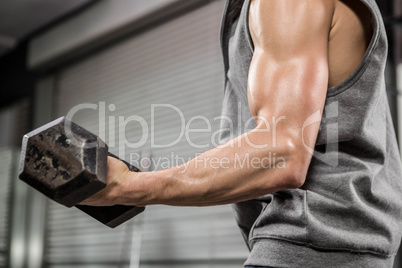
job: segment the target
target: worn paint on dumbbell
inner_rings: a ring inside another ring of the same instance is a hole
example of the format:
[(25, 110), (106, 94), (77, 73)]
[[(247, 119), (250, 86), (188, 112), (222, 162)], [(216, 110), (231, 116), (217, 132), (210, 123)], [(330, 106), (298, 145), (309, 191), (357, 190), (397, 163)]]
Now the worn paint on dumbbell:
[[(24, 181), (53, 200), (68, 207), (74, 206), (110, 227), (115, 227), (142, 212), (145, 209), (131, 206), (93, 207), (77, 205), (88, 197), (106, 187), (106, 176), (108, 147), (99, 137), (76, 124), (63, 117), (47, 124), (25, 135), (23, 141), (19, 174), (20, 179)], [(66, 123), (70, 128), (70, 133), (75, 142), (71, 142), (66, 131)], [(138, 172), (137, 168), (122, 160), (128, 166), (131, 171)], [(109, 156), (117, 157), (109, 153)]]

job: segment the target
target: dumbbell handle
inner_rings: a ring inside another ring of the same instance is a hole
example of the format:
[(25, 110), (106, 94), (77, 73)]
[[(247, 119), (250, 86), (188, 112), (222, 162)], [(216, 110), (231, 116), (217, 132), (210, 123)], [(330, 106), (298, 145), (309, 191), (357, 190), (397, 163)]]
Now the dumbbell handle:
[(121, 159), (115, 155), (109, 152), (108, 151), (108, 156), (112, 157), (121, 161), (126, 164), (130, 171), (133, 172), (140, 172), (140, 170), (136, 167), (132, 165), (126, 161), (122, 159)]
[[(94, 218), (101, 222), (109, 227), (114, 228), (144, 211), (145, 209), (144, 207), (128, 206), (123, 205), (105, 206), (100, 207), (83, 205), (76, 205), (77, 208)], [(125, 163), (131, 172), (140, 172), (140, 170), (136, 167), (121, 159), (108, 151), (108, 156), (115, 158)]]

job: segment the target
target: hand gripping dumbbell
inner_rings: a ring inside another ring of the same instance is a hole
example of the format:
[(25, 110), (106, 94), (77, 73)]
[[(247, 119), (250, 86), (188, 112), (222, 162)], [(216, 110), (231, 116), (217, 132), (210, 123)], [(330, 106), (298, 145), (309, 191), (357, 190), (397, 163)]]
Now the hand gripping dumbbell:
[(106, 225), (113, 228), (141, 213), (145, 208), (141, 207), (118, 205), (106, 207), (101, 207), (78, 205), (79, 203), (102, 189), (106, 186), (107, 156), (112, 156), (124, 162), (132, 172), (139, 172), (139, 169), (122, 160), (108, 152), (108, 146), (97, 136), (64, 117), (62, 117), (24, 135), (22, 143), (22, 149), (19, 170), (19, 178), (51, 199), (68, 207), (74, 206)]

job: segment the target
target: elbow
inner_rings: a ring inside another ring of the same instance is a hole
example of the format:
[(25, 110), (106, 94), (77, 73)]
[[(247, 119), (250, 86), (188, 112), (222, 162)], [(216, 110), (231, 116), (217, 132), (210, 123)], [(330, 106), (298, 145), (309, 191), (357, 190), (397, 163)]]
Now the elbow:
[(302, 187), (305, 183), (308, 170), (311, 160), (311, 155), (307, 152), (303, 146), (296, 145), (292, 142), (289, 142), (287, 147), (286, 160), (286, 165), (283, 171), (282, 181), (281, 179), (282, 187), (280, 188), (287, 189), (296, 189)]
[(295, 189), (299, 188), (303, 186), (305, 182), (308, 168), (304, 164), (294, 163), (293, 163), (291, 167), (287, 172), (286, 178), (285, 181), (285, 189)]
[[(262, 168), (261, 179), (262, 184), (259, 187), (266, 193), (270, 193), (288, 189), (297, 189), (304, 185), (311, 160), (312, 155), (307, 151), (302, 142), (296, 135), (282, 135), (274, 147), (269, 147), (263, 151), (262, 155), (267, 156), (275, 155), (273, 162), (269, 161), (269, 168)], [(269, 180), (266, 178), (272, 178)]]

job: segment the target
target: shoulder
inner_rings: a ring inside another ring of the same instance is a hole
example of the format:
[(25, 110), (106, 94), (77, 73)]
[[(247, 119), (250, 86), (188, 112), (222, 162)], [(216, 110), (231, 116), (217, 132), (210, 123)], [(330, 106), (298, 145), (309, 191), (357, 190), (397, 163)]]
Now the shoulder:
[(324, 36), (329, 34), (337, 0), (251, 0), (249, 12), (249, 26), (251, 35), (256, 43), (263, 42), (267, 40), (272, 41), (274, 36), (279, 41), (283, 38), (291, 40), (304, 40), (315, 37), (317, 35)]
[(327, 16), (333, 14), (334, 9), (336, 4), (339, 0), (251, 0), (250, 5), (250, 12), (254, 13), (275, 14), (274, 12), (276, 11), (281, 13), (285, 12), (291, 14), (295, 12), (299, 12), (318, 15)]

